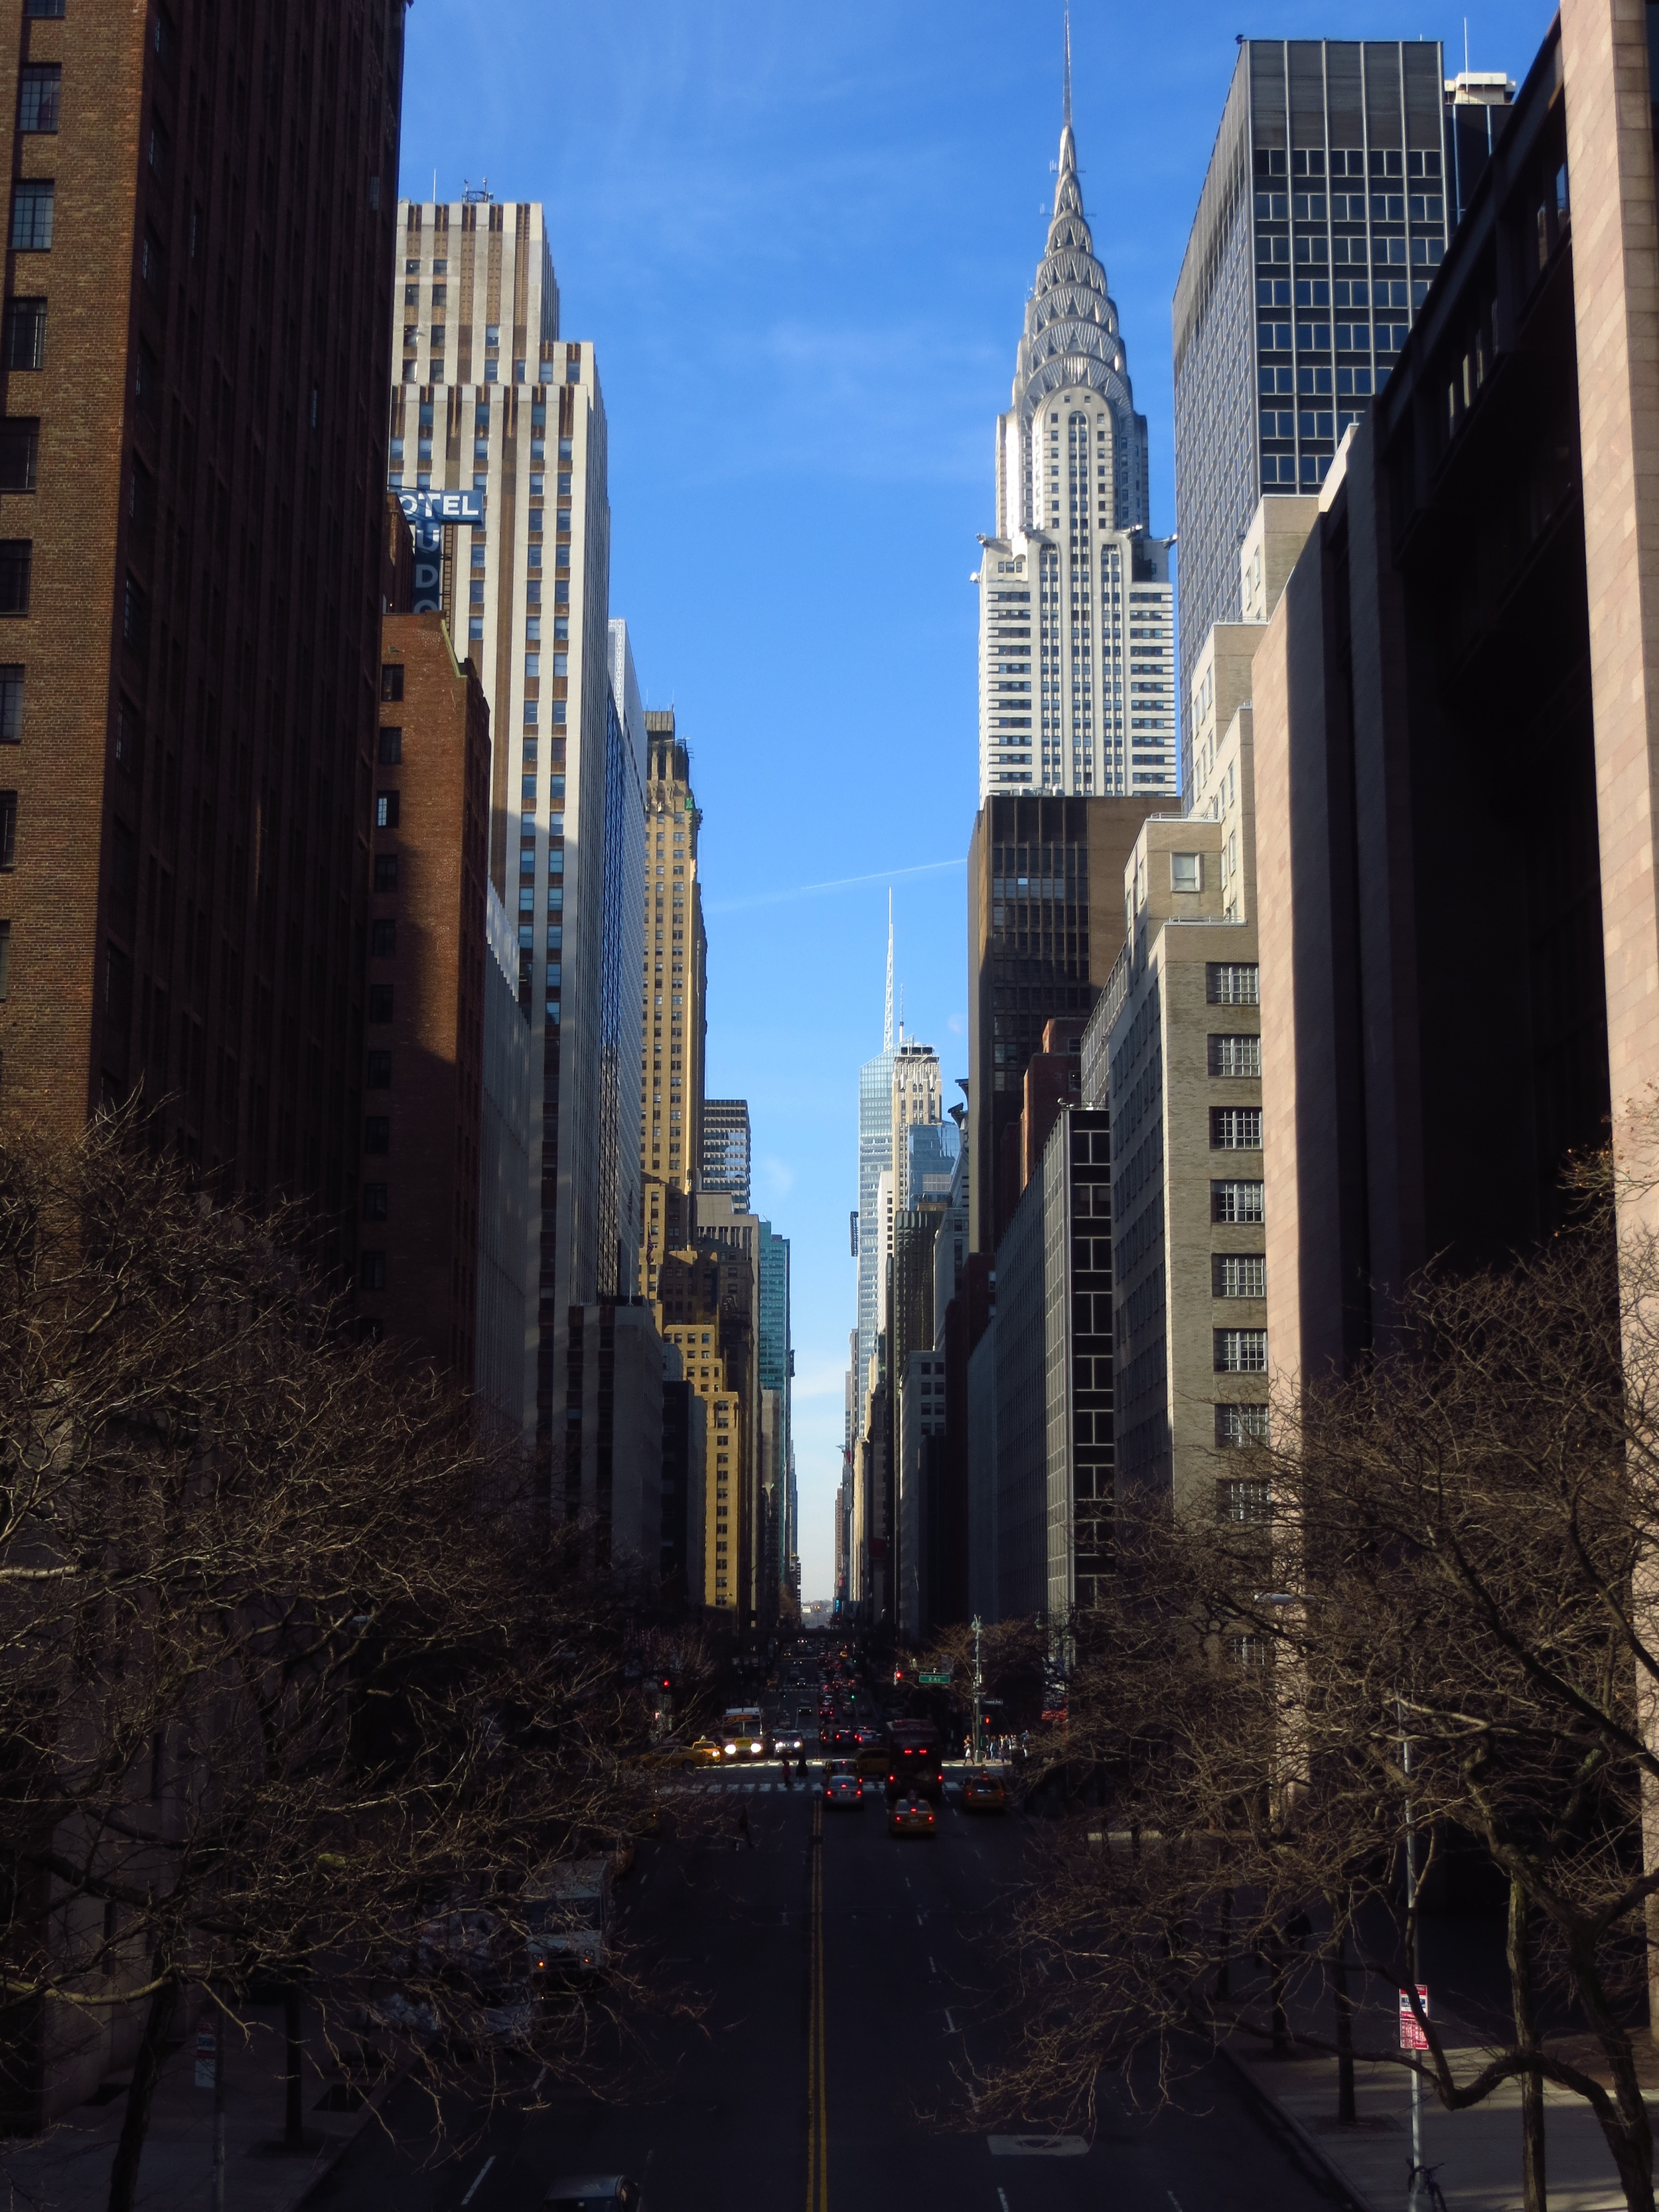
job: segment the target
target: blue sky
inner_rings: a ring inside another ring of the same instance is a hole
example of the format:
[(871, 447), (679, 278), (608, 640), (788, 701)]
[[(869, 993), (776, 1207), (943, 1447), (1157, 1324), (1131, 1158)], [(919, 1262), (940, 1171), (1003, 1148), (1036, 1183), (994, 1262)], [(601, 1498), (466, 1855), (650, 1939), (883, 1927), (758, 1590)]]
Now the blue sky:
[[(595, 341), (610, 426), (613, 611), (628, 617), (647, 704), (674, 704), (694, 757), (709, 938), (708, 1092), (750, 1101), (757, 1206), (792, 1242), (804, 1595), (827, 1595), (853, 1279), (846, 1225), (855, 1195), (857, 1066), (880, 1046), (887, 884), (891, 880), (907, 1027), (938, 1047), (947, 1085), (967, 1072), (964, 857), (975, 809), (975, 534), (991, 526), (992, 422), (1006, 400), (1024, 300), (1044, 241), (1060, 119), (1060, 0), (848, 0), (823, 8), (774, 0), (416, 0), (408, 17), (403, 191), (458, 198), (464, 180), (546, 204), (566, 336)], [(1441, 37), (1457, 67), (1465, 20), (1427, 4), (1111, 6), (1079, 0), (1073, 9), (1074, 112), (1085, 206), (1121, 314), (1137, 403), (1152, 423), (1153, 527), (1173, 529), (1170, 300), (1236, 56), (1234, 36)], [(1523, 75), (1553, 10), (1542, 0), (1478, 1), (1468, 15), (1472, 64)]]

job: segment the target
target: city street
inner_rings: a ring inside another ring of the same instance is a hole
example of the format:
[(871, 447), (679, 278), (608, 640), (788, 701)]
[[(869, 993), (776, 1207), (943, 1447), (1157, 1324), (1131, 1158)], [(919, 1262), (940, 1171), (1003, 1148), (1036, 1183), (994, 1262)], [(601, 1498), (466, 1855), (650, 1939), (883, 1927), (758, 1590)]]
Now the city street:
[[(1144, 2121), (1112, 2083), (1095, 2142), (969, 2132), (930, 2118), (954, 2096), (953, 2063), (990, 2055), (992, 2027), (982, 2021), (986, 1951), (1028, 1829), (1022, 1818), (963, 1815), (951, 1783), (932, 1839), (890, 1840), (879, 1784), (854, 1809), (823, 1808), (818, 1788), (782, 1789), (774, 1765), (764, 1779), (723, 1783), (686, 1777), (674, 1802), (713, 1817), (712, 1833), (647, 1844), (618, 1892), (625, 1935), (657, 1968), (705, 1997), (702, 2029), (676, 2028), (663, 2047), (664, 2075), (615, 2104), (554, 2100), (539, 2111), (501, 2112), (459, 2154), (432, 2155), (427, 2115), (411, 2097), (388, 2108), (400, 2141), (370, 2129), (307, 2200), (309, 2206), (376, 2212), (501, 2212), (534, 2205), (556, 2173), (624, 2170), (644, 2182), (648, 2212), (706, 2212), (732, 2205), (871, 2211), (947, 2204), (989, 2212), (1060, 2212), (1109, 2203), (1115, 2212), (1310, 2212), (1332, 2202), (1326, 2185), (1293, 2161), (1222, 2067), (1190, 2088), (1182, 2110)], [(812, 1866), (822, 1850), (823, 2102), (827, 2124), (815, 2195), (808, 2197), (814, 1952)], [(732, 1847), (745, 1809), (754, 1844)]]

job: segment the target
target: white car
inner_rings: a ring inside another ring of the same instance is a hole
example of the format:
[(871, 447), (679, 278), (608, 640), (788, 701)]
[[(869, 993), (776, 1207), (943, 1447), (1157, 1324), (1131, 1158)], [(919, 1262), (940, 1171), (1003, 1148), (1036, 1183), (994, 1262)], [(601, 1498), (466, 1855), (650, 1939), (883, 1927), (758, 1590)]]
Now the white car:
[(825, 1777), (824, 1802), (831, 1805), (859, 1807), (862, 1803), (863, 1780), (854, 1767), (843, 1765)]

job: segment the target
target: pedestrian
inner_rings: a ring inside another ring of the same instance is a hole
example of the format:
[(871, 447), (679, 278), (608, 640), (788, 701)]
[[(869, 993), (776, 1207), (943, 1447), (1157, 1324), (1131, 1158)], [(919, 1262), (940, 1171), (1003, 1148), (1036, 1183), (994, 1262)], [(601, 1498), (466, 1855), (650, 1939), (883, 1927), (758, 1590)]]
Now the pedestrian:
[(798, 1755), (799, 1778), (805, 1785), (808, 1778), (807, 1759), (804, 1744)]
[(782, 1782), (785, 1788), (793, 1789), (793, 1774), (788, 1753), (786, 1749), (782, 1756)]
[(734, 1852), (746, 1846), (751, 1851), (755, 1849), (750, 1826), (747, 1808), (744, 1806), (739, 1808), (737, 1827), (737, 1834), (734, 1839)]

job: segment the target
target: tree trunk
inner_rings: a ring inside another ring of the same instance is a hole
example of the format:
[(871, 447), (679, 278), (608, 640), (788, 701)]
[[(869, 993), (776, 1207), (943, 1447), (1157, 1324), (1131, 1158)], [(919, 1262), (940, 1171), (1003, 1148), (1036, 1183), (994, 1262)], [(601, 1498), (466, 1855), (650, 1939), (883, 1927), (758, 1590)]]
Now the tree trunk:
[[(1335, 2016), (1335, 2032), (1338, 2056), (1339, 2123), (1352, 2124), (1357, 2118), (1352, 2033), (1352, 2006), (1348, 1984), (1345, 1930), (1340, 1924), (1334, 1932), (1332, 1957)], [(1529, 2203), (1526, 2212), (1544, 2212), (1541, 2203), (1534, 2209)]]
[[(1516, 2044), (1522, 2051), (1536, 2050), (1538, 2039), (1532, 1982), (1528, 1896), (1521, 1883), (1510, 1877), (1507, 1948)], [(1522, 2078), (1522, 2139), (1524, 2212), (1547, 2212), (1544, 2085), (1541, 2074), (1533, 2067)]]
[(1616, 2116), (1601, 2114), (1604, 2136), (1614, 2157), (1630, 2212), (1653, 2212), (1653, 2140), (1651, 2124), (1637, 2075), (1631, 2039), (1614, 2014), (1601, 1978), (1595, 1954), (1580, 1942), (1573, 1942), (1571, 1961), (1585, 2014), (1608, 2065)]
[(290, 1979), (284, 1990), (284, 2029), (286, 2047), (284, 2148), (290, 2152), (301, 2152), (305, 2148), (302, 2098), (302, 2050), (301, 2017), (301, 1991), (297, 1983)]
[(137, 2050), (125, 2111), (110, 2177), (107, 2212), (131, 2212), (155, 2091), (162, 2061), (165, 2045), (178, 2008), (180, 1989), (171, 1973), (153, 1992)]

